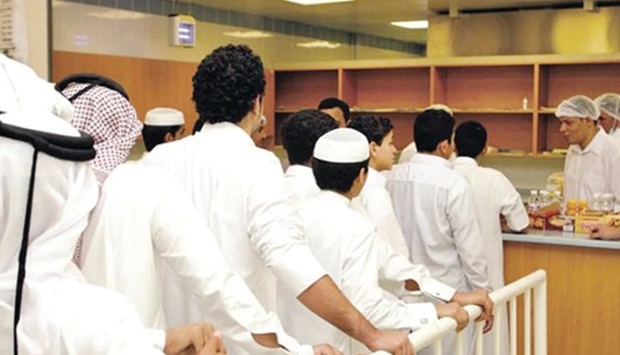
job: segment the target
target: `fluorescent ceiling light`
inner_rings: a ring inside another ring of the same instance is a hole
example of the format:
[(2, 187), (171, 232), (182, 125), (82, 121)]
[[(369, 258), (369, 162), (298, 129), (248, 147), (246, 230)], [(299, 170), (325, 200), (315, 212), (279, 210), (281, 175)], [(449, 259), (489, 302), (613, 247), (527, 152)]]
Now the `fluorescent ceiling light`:
[(297, 45), (298, 47), (309, 48), (319, 48), (334, 49), (340, 47), (341, 45), (340, 43), (336, 43), (325, 41), (313, 41), (309, 42), (299, 43)]
[(306, 6), (311, 5), (316, 5), (329, 4), (336, 3), (351, 2), (355, 0), (286, 0), (284, 1), (291, 2), (297, 4)]
[(251, 39), (254, 38), (270, 38), (274, 36), (270, 33), (261, 31), (235, 31), (231, 32), (225, 32), (224, 35), (237, 38)]
[(104, 10), (102, 11), (98, 11), (88, 12), (87, 15), (93, 17), (104, 19), (119, 20), (136, 20), (151, 17), (151, 15), (138, 12), (129, 11), (125, 10)]
[(430, 23), (426, 20), (422, 20), (418, 21), (399, 21), (391, 22), (392, 25), (399, 27), (410, 29), (427, 29), (429, 24)]

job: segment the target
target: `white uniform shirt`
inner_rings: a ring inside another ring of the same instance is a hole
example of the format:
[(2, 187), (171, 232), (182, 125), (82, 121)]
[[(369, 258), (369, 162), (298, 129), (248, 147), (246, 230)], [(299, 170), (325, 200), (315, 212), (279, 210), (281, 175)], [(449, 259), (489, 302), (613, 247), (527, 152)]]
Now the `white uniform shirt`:
[[(451, 161), (433, 155), (418, 153), (413, 156), (408, 163), (395, 165), (388, 177), (387, 188), (394, 203), (395, 212), (409, 247), (412, 262), (425, 265), (434, 278), (461, 291), (467, 291), (477, 288), (491, 289), (487, 271), (487, 262), (483, 251), (484, 245), (477, 223), (468, 183), (452, 169)], [(456, 343), (455, 334), (449, 334), (442, 342), (443, 355), (452, 354)], [(464, 349), (466, 354), (470, 354), (472, 350), (473, 332), (471, 326), (464, 337)]]
[(395, 212), (409, 248), (412, 261), (427, 266), (433, 277), (459, 290), (466, 291), (475, 288), (490, 288), (487, 270), (487, 262), (483, 252), (483, 241), (477, 223), (467, 182), (453, 170), (448, 160), (427, 154), (415, 154), (409, 163), (395, 165), (388, 178), (387, 187), (394, 203)]
[(388, 242), (397, 253), (409, 257), (409, 251), (403, 236), (402, 231), (394, 213), (393, 204), (388, 192), (385, 187), (386, 183), (386, 178), (373, 168), (369, 168), (366, 182), (360, 194), (357, 199), (365, 208), (376, 227), (377, 235), (384, 240)]
[[(199, 311), (198, 320), (213, 322), (217, 329), (223, 333), (229, 352), (237, 354), (243, 351), (254, 354), (279, 352), (272, 349), (265, 349), (253, 341), (250, 333), (263, 334), (281, 331), (281, 327), (275, 315), (267, 314), (239, 276), (229, 269), (214, 237), (176, 181), (164, 170), (136, 164), (125, 164), (116, 168), (108, 177), (103, 185), (99, 202), (91, 216), (89, 225), (83, 236), (81, 271), (90, 283), (116, 290), (130, 298), (136, 306), (143, 323), (146, 327), (164, 329), (170, 326), (165, 315), (179, 313), (188, 303), (193, 302)], [(164, 290), (179, 285), (183, 291), (176, 300), (167, 300), (164, 307)], [(280, 333), (277, 337), (287, 349), (296, 352), (300, 346), (286, 334)], [(172, 273), (178, 284), (164, 278), (164, 269)]]
[[(415, 329), (436, 319), (436, 312), (433, 304), (406, 304), (400, 301), (393, 301), (386, 299), (378, 285), (378, 276), (376, 236), (371, 222), (354, 210), (346, 197), (330, 191), (321, 191), (317, 196), (302, 204), (298, 210), (303, 222), (305, 236), (309, 246), (337, 285), (358, 310), (375, 326), (382, 329)], [(288, 302), (279, 305), (284, 314), (283, 323), (285, 327), (293, 336), (307, 343), (329, 343), (347, 354), (356, 354), (364, 349), (361, 345), (345, 334), (309, 311), (294, 299), (294, 295), (289, 295)]]
[(230, 267), (241, 275), (252, 291), (267, 310), (275, 311), (275, 279), (270, 270), (297, 295), (325, 275), (325, 271), (316, 260), (304, 241), (299, 219), (286, 196), (284, 177), (280, 163), (273, 153), (256, 147), (248, 134), (235, 124), (227, 123), (205, 124), (201, 132), (181, 140), (157, 146), (143, 161), (147, 165), (159, 166), (168, 170), (179, 180), (191, 197), (192, 201), (211, 229)]
[[(520, 231), (528, 227), (529, 221), (528, 215), (519, 194), (509, 180), (500, 172), (490, 168), (480, 167), (474, 159), (467, 157), (458, 157), (454, 163), (454, 169), (468, 181), (471, 187), (472, 196), (475, 203), (477, 219), (483, 237), (485, 254), (488, 261), (488, 272), (492, 288), (496, 290), (504, 287), (504, 267), (502, 232), (499, 216), (503, 215), (506, 219), (507, 225), (511, 230)], [(500, 324), (495, 324), (499, 329), (502, 339), (501, 354), (508, 354), (509, 339), (508, 334), (508, 322), (506, 308), (505, 306), (495, 311), (502, 314)], [(494, 354), (494, 331), (484, 335), (484, 354)]]
[(579, 145), (575, 144), (569, 147), (564, 169), (564, 196), (565, 200), (571, 199), (582, 200), (586, 200), (592, 204), (594, 193), (611, 193), (616, 197), (615, 206), (616, 211), (620, 211), (620, 149), (617, 144), (613, 142), (612, 138), (607, 135), (601, 127), (588, 146), (582, 150)]
[(309, 166), (297, 165), (291, 165), (286, 169), (285, 176), (285, 182), (289, 200), (296, 205), (318, 194), (320, 190), (316, 184), (312, 169)]

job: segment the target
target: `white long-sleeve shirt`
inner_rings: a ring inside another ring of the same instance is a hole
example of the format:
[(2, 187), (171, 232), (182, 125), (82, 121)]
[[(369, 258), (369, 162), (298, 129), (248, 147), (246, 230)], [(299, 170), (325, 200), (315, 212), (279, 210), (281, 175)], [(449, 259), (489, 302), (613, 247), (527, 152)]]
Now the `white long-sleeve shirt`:
[(194, 204), (211, 229), (230, 267), (241, 275), (257, 298), (267, 310), (275, 310), (275, 276), (284, 282), (297, 296), (325, 275), (325, 271), (317, 261), (304, 241), (299, 219), (287, 198), (283, 174), (280, 163), (274, 154), (256, 147), (248, 134), (235, 124), (229, 123), (206, 124), (199, 133), (181, 140), (158, 146), (145, 157), (143, 164), (162, 167), (173, 174), (189, 194)]
[[(500, 172), (490, 168), (480, 167), (474, 159), (467, 157), (458, 157), (454, 163), (454, 169), (466, 179), (470, 185), (475, 206), (477, 220), (484, 240), (484, 249), (488, 264), (488, 271), (491, 287), (495, 290), (504, 287), (504, 265), (502, 232), (499, 216), (504, 216), (509, 228), (514, 231), (521, 231), (529, 226), (529, 217), (519, 194), (509, 180)], [(509, 339), (508, 334), (508, 323), (506, 307), (496, 309), (496, 313), (501, 313), (501, 323), (494, 325), (499, 328), (501, 340), (500, 354), (508, 354)], [(484, 334), (484, 354), (494, 354), (494, 333)]]
[[(477, 223), (468, 183), (452, 169), (451, 161), (429, 154), (417, 153), (406, 163), (395, 165), (388, 177), (387, 188), (393, 200), (395, 212), (409, 247), (412, 262), (424, 264), (434, 278), (460, 291), (467, 291), (477, 288), (491, 289), (487, 271), (487, 261), (483, 251), (484, 243)], [(442, 347), (444, 355), (453, 354), (456, 338), (452, 333), (443, 340)], [(464, 349), (466, 354), (470, 354), (472, 350), (473, 332), (468, 329), (464, 339)]]
[(564, 196), (565, 200), (571, 199), (582, 200), (586, 200), (592, 204), (594, 193), (611, 193), (616, 197), (615, 206), (615, 210), (620, 211), (620, 149), (613, 139), (606, 134), (602, 128), (599, 128), (598, 132), (590, 143), (585, 149), (581, 149), (579, 145), (574, 144), (569, 147), (565, 162), (564, 173)]
[(409, 248), (412, 261), (427, 266), (432, 276), (442, 282), (462, 291), (470, 290), (474, 288), (490, 288), (487, 270), (487, 261), (483, 251), (483, 241), (477, 223), (468, 183), (453, 170), (449, 161), (440, 157), (427, 154), (415, 154), (408, 163), (395, 165), (388, 178), (387, 187), (394, 204), (394, 209)]
[[(103, 185), (99, 202), (92, 214), (83, 238), (81, 268), (85, 278), (91, 283), (116, 290), (130, 298), (137, 308), (143, 323), (150, 328), (166, 329), (169, 325), (165, 314), (173, 315), (183, 311), (187, 303), (193, 302), (199, 312), (197, 320), (212, 322), (224, 335), (227, 348), (235, 354), (245, 351), (254, 354), (264, 353), (285, 354), (283, 350), (265, 349), (253, 341), (251, 334), (276, 333), (282, 345), (294, 353), (300, 352), (300, 345), (283, 332), (280, 324), (275, 315), (266, 312), (239, 276), (228, 267), (214, 237), (179, 185), (165, 170), (134, 164), (126, 164), (118, 167), (110, 174)], [(177, 279), (183, 290), (177, 299), (164, 301), (165, 290), (177, 286)], [(166, 279), (163, 271), (167, 268), (175, 277)]]
[[(371, 323), (380, 329), (415, 329), (436, 319), (436, 311), (433, 305), (428, 303), (408, 304), (386, 298), (378, 285), (378, 257), (377, 240), (372, 223), (352, 208), (350, 200), (339, 194), (329, 191), (321, 191), (318, 195), (302, 204), (298, 210), (303, 222), (305, 236), (308, 244), (317, 258), (326, 269), (336, 284), (359, 311), (366, 316)], [(292, 335), (304, 342), (313, 343), (329, 343), (345, 353), (357, 354), (364, 348), (345, 334), (310, 312), (290, 295), (282, 297), (289, 302), (278, 304), (283, 315), (282, 320), (285, 327)]]

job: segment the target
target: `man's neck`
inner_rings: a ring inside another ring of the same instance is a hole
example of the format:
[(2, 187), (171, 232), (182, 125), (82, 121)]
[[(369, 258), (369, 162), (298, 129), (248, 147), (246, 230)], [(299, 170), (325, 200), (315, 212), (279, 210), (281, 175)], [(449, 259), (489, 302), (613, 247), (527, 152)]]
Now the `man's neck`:
[(440, 150), (434, 150), (436, 151), (428, 152), (419, 152), (420, 154), (424, 154), (432, 156), (434, 156), (447, 160), (447, 158), (442, 155), (439, 151)]
[(601, 129), (597, 126), (592, 130), (588, 131), (588, 133), (586, 137), (579, 145), (582, 150), (586, 149), (587, 147), (592, 141), (598, 132), (599, 129)]

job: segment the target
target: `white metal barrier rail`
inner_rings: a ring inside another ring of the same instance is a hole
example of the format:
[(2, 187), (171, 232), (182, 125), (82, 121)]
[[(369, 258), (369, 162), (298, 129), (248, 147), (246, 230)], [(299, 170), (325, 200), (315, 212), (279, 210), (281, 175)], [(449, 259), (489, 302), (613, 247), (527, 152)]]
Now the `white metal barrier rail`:
[[(495, 307), (509, 305), (510, 323), (510, 355), (517, 355), (517, 296), (524, 294), (524, 335), (523, 339), (524, 355), (531, 355), (531, 316), (532, 312), (531, 293), (534, 292), (534, 355), (547, 355), (547, 311), (546, 274), (545, 270), (538, 270), (490, 294), (491, 299), (495, 302)], [(441, 341), (443, 337), (456, 329), (457, 323), (453, 318), (445, 317), (432, 324), (428, 325), (411, 334), (409, 338), (417, 352), (430, 345), (434, 345), (434, 355), (441, 355)], [(495, 325), (492, 331), (494, 335), (494, 353), (498, 355), (500, 351), (500, 329), (499, 325), (502, 320), (497, 318), (502, 314), (495, 311)], [(475, 323), (476, 355), (482, 355), (483, 343), (482, 334), (483, 322)], [(469, 314), (470, 324), (483, 312), (480, 306), (469, 305), (464, 307)], [(463, 332), (460, 332), (457, 338), (455, 355), (463, 355), (462, 339)], [(370, 355), (388, 355), (387, 352), (379, 351)]]

